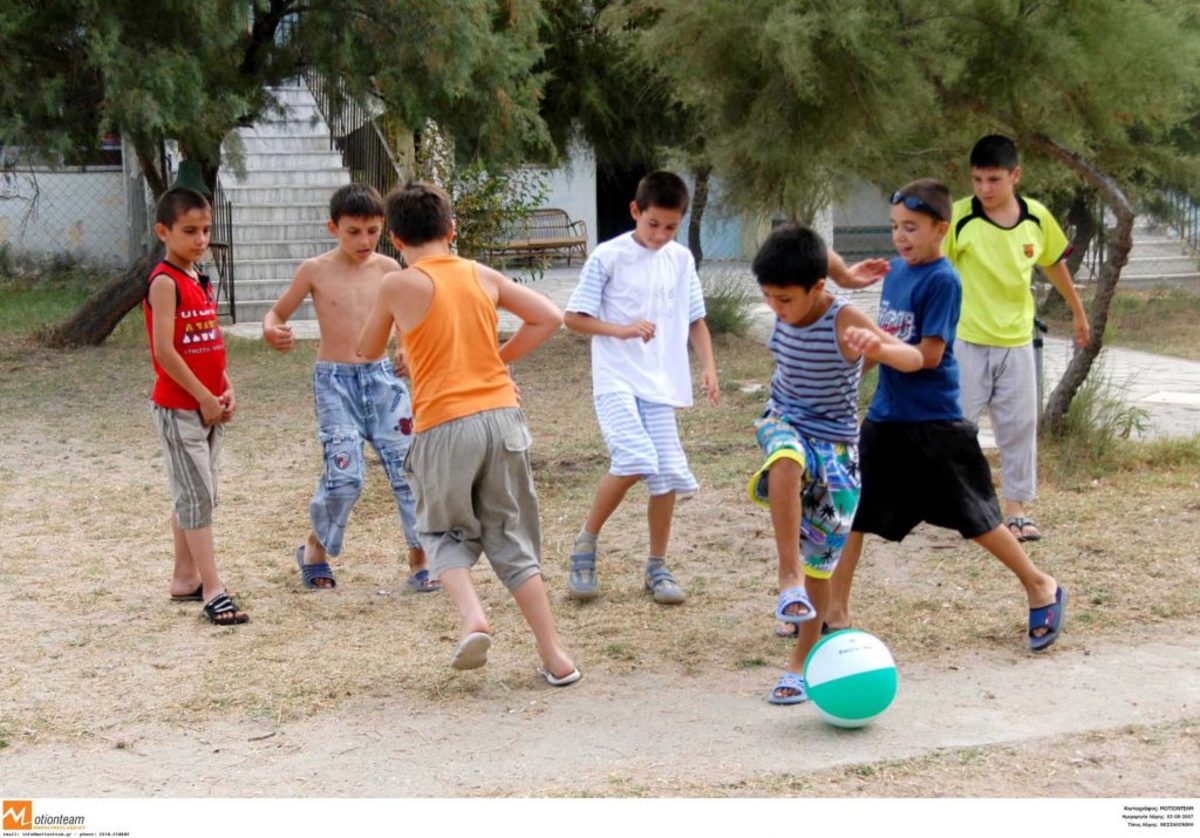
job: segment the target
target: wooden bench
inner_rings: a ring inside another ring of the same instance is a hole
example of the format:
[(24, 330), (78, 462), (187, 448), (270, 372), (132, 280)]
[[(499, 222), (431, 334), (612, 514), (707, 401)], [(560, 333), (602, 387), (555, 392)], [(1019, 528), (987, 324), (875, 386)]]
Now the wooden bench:
[(507, 230), (506, 241), (487, 247), (488, 255), (493, 258), (518, 257), (546, 261), (554, 257), (565, 258), (569, 266), (573, 258), (586, 259), (588, 238), (585, 221), (571, 220), (564, 210), (555, 208), (545, 208), (532, 211), (527, 217), (516, 222)]

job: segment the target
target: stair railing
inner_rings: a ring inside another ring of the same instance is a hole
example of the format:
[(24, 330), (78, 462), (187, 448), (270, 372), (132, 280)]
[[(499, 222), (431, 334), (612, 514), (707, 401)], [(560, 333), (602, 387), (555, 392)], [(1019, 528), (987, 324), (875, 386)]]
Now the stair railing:
[[(315, 71), (305, 71), (304, 79), (317, 104), (318, 109), (330, 129), (330, 148), (341, 152), (343, 163), (350, 171), (352, 181), (370, 184), (384, 197), (401, 182), (404, 176), (374, 114), (361, 103), (344, 95), (339, 84), (331, 81)], [(393, 245), (385, 227), (378, 250), (399, 260), (400, 254)]]
[(236, 323), (235, 290), (235, 269), (232, 215), (232, 206), (224, 191), (218, 175), (211, 201), (213, 212), (213, 227), (209, 247), (218, 275), (216, 298), (219, 311), (223, 299), (227, 300), (228, 313), (231, 323)]

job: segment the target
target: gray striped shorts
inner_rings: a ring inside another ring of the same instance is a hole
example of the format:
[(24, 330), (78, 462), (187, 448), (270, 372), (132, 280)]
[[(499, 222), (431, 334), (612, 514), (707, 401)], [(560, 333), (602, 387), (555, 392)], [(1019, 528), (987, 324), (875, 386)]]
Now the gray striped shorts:
[(179, 527), (183, 529), (200, 529), (211, 525), (216, 504), (219, 469), (218, 462), (224, 434), (224, 424), (219, 422), (211, 426), (204, 426), (199, 411), (167, 408), (152, 403), (153, 417), (163, 448), (173, 506)]

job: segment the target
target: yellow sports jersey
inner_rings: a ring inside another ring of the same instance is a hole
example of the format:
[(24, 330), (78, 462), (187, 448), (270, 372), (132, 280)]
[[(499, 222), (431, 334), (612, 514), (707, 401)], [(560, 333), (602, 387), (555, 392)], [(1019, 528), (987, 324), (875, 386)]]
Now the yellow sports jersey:
[(988, 218), (977, 198), (965, 198), (955, 202), (949, 232), (943, 243), (943, 252), (956, 268), (962, 283), (962, 310), (957, 335), (962, 340), (988, 346), (1019, 346), (1031, 342), (1035, 307), (1031, 289), (1032, 269), (1035, 264), (1045, 267), (1055, 264), (1067, 254), (1069, 243), (1052, 214), (1040, 202), (1017, 195), (1020, 211), (1018, 222), (1010, 228), (1000, 227)]

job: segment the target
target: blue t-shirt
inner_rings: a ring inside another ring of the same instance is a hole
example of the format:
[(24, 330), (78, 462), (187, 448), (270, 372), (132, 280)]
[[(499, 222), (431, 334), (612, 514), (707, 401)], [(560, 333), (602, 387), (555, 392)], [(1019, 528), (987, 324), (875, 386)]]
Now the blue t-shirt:
[(962, 293), (960, 279), (948, 259), (941, 257), (934, 261), (913, 266), (899, 258), (893, 260), (883, 283), (878, 318), (879, 328), (909, 345), (918, 345), (924, 337), (938, 337), (945, 341), (945, 350), (939, 367), (911, 372), (902, 372), (880, 364), (878, 386), (867, 414), (869, 420), (875, 422), (919, 422), (962, 419), (958, 365), (952, 352), (961, 309)]

